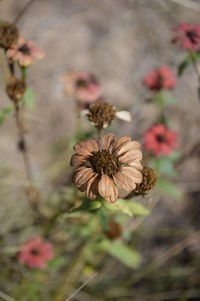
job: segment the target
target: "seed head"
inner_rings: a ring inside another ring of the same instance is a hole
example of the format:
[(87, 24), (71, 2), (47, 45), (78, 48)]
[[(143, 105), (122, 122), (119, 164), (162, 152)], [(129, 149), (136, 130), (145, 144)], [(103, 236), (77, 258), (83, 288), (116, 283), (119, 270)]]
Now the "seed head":
[(108, 224), (108, 230), (104, 231), (104, 233), (107, 237), (108, 239), (113, 240), (117, 239), (117, 238), (121, 237), (122, 233), (122, 229), (120, 225), (120, 224), (115, 221), (109, 221)]
[(142, 172), (142, 177), (143, 175), (142, 181), (141, 183), (136, 185), (136, 188), (134, 192), (138, 195), (138, 194), (141, 195), (147, 194), (152, 190), (156, 183), (157, 179), (157, 177), (153, 169), (149, 167), (145, 166), (144, 165)]
[(26, 90), (26, 82), (25, 84), (24, 80), (15, 78), (14, 77), (10, 79), (6, 87), (6, 91), (10, 99), (15, 103), (20, 101), (23, 97)]
[(19, 37), (19, 32), (15, 24), (7, 22), (8, 21), (2, 21), (4, 22), (0, 23), (0, 47), (6, 50), (10, 48), (12, 45), (16, 43)]
[(113, 106), (106, 102), (100, 100), (90, 105), (88, 115), (87, 115), (90, 122), (92, 122), (97, 128), (102, 129), (108, 127), (111, 123), (115, 117), (115, 113), (116, 113), (114, 106)]

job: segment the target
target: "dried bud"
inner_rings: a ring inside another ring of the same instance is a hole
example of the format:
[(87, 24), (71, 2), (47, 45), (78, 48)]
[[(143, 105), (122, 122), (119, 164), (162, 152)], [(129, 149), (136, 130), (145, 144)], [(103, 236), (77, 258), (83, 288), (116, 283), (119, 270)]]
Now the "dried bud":
[(104, 231), (104, 233), (110, 240), (114, 240), (120, 237), (121, 237), (122, 232), (122, 228), (121, 228), (120, 224), (114, 221), (109, 221), (108, 223), (108, 227), (109, 227), (107, 231)]
[(102, 129), (103, 128), (107, 128), (111, 123), (115, 117), (116, 116), (115, 114), (116, 112), (114, 106), (113, 106), (106, 102), (100, 100), (94, 103), (89, 106), (89, 111), (87, 116), (88, 116), (89, 121), (95, 125), (95, 127)]
[(142, 172), (142, 174), (143, 178), (141, 183), (136, 185), (136, 189), (134, 190), (134, 194), (136, 194), (143, 195), (148, 193), (152, 190), (156, 183), (157, 179), (157, 177), (153, 169), (149, 167), (145, 166), (144, 165)]
[(17, 28), (14, 23), (10, 23), (6, 21), (2, 21), (4, 22), (0, 23), (0, 47), (6, 50), (10, 48), (12, 45), (16, 43), (19, 37), (19, 32)]
[(9, 97), (12, 101), (16, 102), (20, 101), (23, 97), (26, 90), (26, 82), (25, 84), (24, 80), (15, 78), (14, 77), (10, 79), (7, 85), (6, 90)]

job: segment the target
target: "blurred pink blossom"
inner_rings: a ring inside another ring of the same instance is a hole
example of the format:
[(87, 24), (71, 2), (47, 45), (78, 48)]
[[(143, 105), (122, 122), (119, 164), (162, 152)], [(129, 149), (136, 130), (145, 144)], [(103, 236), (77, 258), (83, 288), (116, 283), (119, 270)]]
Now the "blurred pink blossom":
[(51, 243), (47, 242), (42, 238), (38, 236), (30, 240), (25, 243), (22, 247), (19, 254), (19, 262), (23, 264), (24, 264), (30, 268), (36, 268), (43, 269), (45, 268), (48, 261), (53, 259), (54, 255), (53, 251), (53, 247)]
[(74, 72), (68, 75), (67, 75), (62, 78), (66, 84), (65, 88), (65, 92), (69, 95), (73, 95), (82, 105), (89, 104), (96, 101), (101, 95), (101, 88), (96, 79), (94, 75), (89, 73), (83, 72)]
[(10, 49), (8, 49), (6, 54), (8, 59), (9, 59), (12, 61), (17, 61), (21, 67), (27, 67), (33, 64), (36, 58), (37, 59), (42, 59), (44, 56), (44, 52), (38, 48), (36, 48), (32, 42), (33, 41), (26, 41), (25, 39), (21, 38), (20, 38), (17, 43), (18, 44), (13, 45)]
[(145, 86), (151, 90), (155, 91), (159, 91), (162, 89), (171, 89), (175, 87), (176, 83), (176, 78), (172, 70), (167, 66), (164, 65), (160, 67), (149, 72), (144, 78), (143, 82)]
[(177, 147), (177, 133), (173, 131), (167, 129), (167, 127), (163, 124), (156, 124), (144, 134), (144, 148), (149, 151), (151, 151), (153, 155), (157, 156), (164, 155), (169, 155), (172, 151), (173, 149)]
[(194, 25), (187, 23), (181, 23), (183, 24), (179, 24), (174, 30), (176, 34), (175, 35), (172, 40), (172, 43), (176, 43), (178, 42), (181, 48), (192, 51), (196, 51), (199, 49), (200, 45), (200, 25)]

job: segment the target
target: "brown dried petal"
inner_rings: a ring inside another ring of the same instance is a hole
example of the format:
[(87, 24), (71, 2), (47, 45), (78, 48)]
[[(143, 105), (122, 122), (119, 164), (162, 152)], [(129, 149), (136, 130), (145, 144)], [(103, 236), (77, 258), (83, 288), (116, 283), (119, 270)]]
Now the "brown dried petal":
[(106, 200), (110, 203), (114, 203), (116, 201), (118, 194), (118, 190), (113, 181), (110, 177), (104, 174), (104, 175), (101, 176), (101, 181), (100, 179), (98, 187), (99, 193), (99, 194)]

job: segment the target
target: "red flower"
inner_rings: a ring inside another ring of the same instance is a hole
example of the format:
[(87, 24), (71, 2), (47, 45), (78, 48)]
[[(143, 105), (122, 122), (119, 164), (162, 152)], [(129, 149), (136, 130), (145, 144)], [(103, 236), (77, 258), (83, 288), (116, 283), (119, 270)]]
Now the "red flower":
[(172, 40), (172, 44), (173, 43), (179, 42), (181, 48), (188, 50), (197, 51), (200, 46), (200, 25), (194, 25), (187, 23), (183, 23), (173, 30), (177, 33), (176, 34)]
[(47, 261), (52, 260), (54, 256), (53, 251), (53, 247), (51, 243), (47, 242), (40, 237), (37, 236), (30, 240), (25, 243), (22, 248), (19, 254), (19, 262), (26, 265), (30, 268), (37, 268), (44, 269), (46, 266)]
[(175, 87), (176, 83), (176, 78), (172, 70), (167, 66), (164, 65), (159, 68), (153, 70), (146, 75), (143, 81), (144, 85), (151, 90), (155, 91), (159, 91), (162, 89), (171, 89)]
[(145, 149), (152, 152), (154, 156), (165, 155), (169, 155), (172, 151), (173, 149), (177, 147), (177, 136), (176, 132), (167, 129), (165, 125), (163, 124), (159, 124), (155, 125), (149, 130), (144, 134), (144, 145)]

